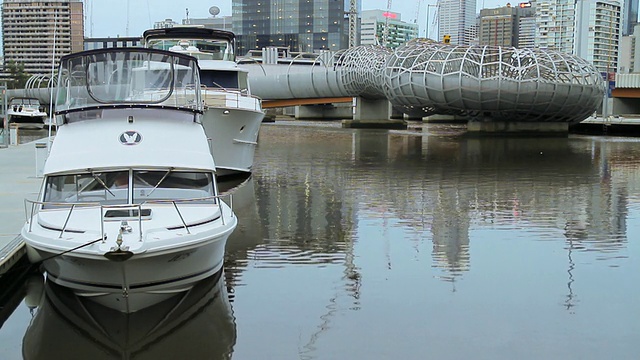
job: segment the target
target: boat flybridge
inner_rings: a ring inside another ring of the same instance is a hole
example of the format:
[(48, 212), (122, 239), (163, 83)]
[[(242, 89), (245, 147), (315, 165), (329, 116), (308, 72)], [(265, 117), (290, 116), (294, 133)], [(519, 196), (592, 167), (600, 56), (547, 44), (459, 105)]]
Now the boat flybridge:
[(214, 156), (219, 175), (251, 174), (260, 126), (264, 117), (261, 99), (251, 95), (248, 72), (237, 67), (235, 53), (235, 35), (228, 31), (191, 26), (147, 30), (142, 34), (145, 47), (164, 50), (191, 55), (197, 58), (200, 69), (200, 80), (204, 110), (202, 121), (206, 134), (211, 140), (211, 151)]
[(49, 280), (74, 290), (77, 295), (87, 297), (109, 307), (125, 312), (133, 312), (191, 288), (196, 282), (222, 270), (226, 240), (238, 223), (230, 206), (218, 194), (214, 161), (201, 123), (202, 107), (197, 60), (185, 54), (145, 48), (113, 48), (87, 51), (64, 56), (61, 60), (58, 76), (55, 119), (58, 129), (45, 165), (43, 184), (37, 201), (27, 201), (27, 220), (20, 235), (25, 239), (29, 261), (42, 264)]

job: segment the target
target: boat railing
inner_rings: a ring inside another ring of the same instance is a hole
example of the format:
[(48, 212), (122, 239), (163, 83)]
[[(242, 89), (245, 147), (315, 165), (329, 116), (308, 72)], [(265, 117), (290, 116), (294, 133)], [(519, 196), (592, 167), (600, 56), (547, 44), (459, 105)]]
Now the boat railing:
[(209, 107), (228, 107), (240, 109), (247, 109), (247, 102), (242, 102), (242, 100), (249, 99), (254, 100), (252, 102), (253, 110), (258, 111), (262, 111), (262, 99), (257, 96), (249, 94), (246, 89), (227, 88), (219, 87), (212, 87), (210, 88), (205, 85), (201, 85), (202, 91), (201, 93), (204, 104)]
[(222, 224), (226, 225), (227, 220), (221, 205), (224, 199), (231, 210), (231, 219), (235, 216), (233, 210), (233, 194), (184, 199), (167, 199), (149, 200), (139, 204), (102, 204), (98, 202), (47, 202), (25, 199), (25, 210), (26, 222), (29, 226), (28, 231), (32, 231), (33, 222), (32, 220), (43, 208), (48, 209), (69, 209), (63, 224), (59, 230), (60, 231), (59, 238), (61, 238), (66, 231), (69, 232), (67, 228), (72, 215), (77, 208), (87, 209), (88, 208), (100, 208), (100, 220), (102, 241), (106, 242), (106, 235), (104, 229), (104, 225), (106, 221), (113, 221), (114, 219), (106, 220), (105, 215), (110, 210), (122, 210), (127, 211), (127, 215), (119, 217), (119, 219), (125, 218), (130, 219), (134, 218), (138, 222), (139, 234), (139, 240), (142, 241), (143, 229), (143, 221), (147, 215), (143, 215), (144, 211), (143, 206), (147, 206), (157, 204), (171, 204), (180, 218), (182, 227), (190, 234), (189, 225), (185, 220), (183, 215), (178, 206), (179, 204), (188, 203), (206, 203), (211, 201), (218, 207)]

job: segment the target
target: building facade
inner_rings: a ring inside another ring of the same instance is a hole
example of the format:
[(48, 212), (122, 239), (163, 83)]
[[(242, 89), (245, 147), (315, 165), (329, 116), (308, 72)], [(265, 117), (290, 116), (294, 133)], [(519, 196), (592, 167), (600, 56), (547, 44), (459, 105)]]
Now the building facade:
[(391, 48), (395, 48), (409, 41), (418, 37), (418, 25), (413, 23), (406, 23), (401, 20), (401, 14), (393, 12), (389, 12), (380, 10), (366, 10), (361, 13), (361, 45), (369, 45), (373, 44), (382, 45)]
[(624, 0), (623, 13), (623, 28), (622, 35), (627, 36), (633, 34), (634, 29), (636, 24), (638, 24), (638, 18), (640, 1), (636, 0)]
[(478, 45), (485, 45), (523, 47), (534, 47), (533, 41), (535, 37), (535, 10), (531, 3), (521, 3), (517, 6), (508, 5), (503, 7), (492, 9), (481, 9), (478, 21)]
[[(61, 56), (74, 52), (82, 51), (84, 47), (84, 21), (83, 4), (81, 0), (52, 1), (28, 0), (4, 0), (2, 4), (2, 20), (3, 52), (5, 60), (5, 68), (9, 61), (24, 65), (25, 72), (31, 75), (50, 75), (52, 67), (57, 65)], [(3, 70), (3, 78), (7, 75)]]
[(615, 0), (584, 0), (576, 2), (576, 34), (574, 44), (573, 54), (583, 58), (589, 61), (602, 72), (615, 72), (618, 66), (618, 50), (620, 45), (621, 31), (621, 7), (619, 1)]
[[(348, 21), (345, 14), (350, 8), (350, 0), (263, 0), (259, 1), (251, 0), (232, 0), (233, 31), (238, 35), (238, 54), (244, 55), (250, 50), (257, 50), (267, 47), (288, 47), (291, 51), (310, 52), (318, 50), (337, 50), (347, 48), (349, 36), (348, 29)], [(359, 14), (361, 9), (361, 0), (357, 0), (357, 8)]]
[(450, 36), (450, 43), (457, 45), (471, 45), (474, 39), (476, 32), (476, 0), (440, 0), (438, 3), (438, 33), (441, 38), (445, 36)]

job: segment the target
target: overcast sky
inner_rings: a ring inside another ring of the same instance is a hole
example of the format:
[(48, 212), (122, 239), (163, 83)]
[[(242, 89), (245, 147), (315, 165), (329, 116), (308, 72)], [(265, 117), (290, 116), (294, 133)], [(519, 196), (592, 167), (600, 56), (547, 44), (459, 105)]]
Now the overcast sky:
[[(179, 22), (186, 17), (186, 9), (189, 9), (189, 17), (196, 18), (210, 17), (209, 8), (216, 5), (220, 10), (219, 16), (231, 15), (231, 0), (190, 0), (186, 1), (168, 0), (85, 0), (86, 22), (85, 36), (92, 37), (141, 36), (143, 31), (153, 27), (154, 22), (170, 18), (177, 22)], [(416, 17), (418, 7), (417, 0), (392, 0), (391, 11), (402, 13), (402, 21), (413, 22)], [(420, 12), (420, 35), (424, 37), (427, 18), (427, 4), (435, 4), (437, 0), (423, 0)], [(383, 9), (387, 8), (387, 0), (362, 0), (362, 10)], [(509, 1), (499, 0), (477, 0), (477, 9), (484, 7), (489, 8), (503, 6)], [(434, 7), (430, 7), (430, 12), (433, 17)]]

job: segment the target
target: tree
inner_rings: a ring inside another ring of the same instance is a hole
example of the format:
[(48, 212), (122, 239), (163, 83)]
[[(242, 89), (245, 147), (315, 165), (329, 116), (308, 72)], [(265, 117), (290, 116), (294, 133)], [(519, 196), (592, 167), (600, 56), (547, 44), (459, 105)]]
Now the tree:
[(25, 72), (23, 63), (17, 63), (14, 61), (10, 61), (6, 64), (6, 68), (9, 74), (9, 78), (7, 82), (7, 87), (10, 89), (21, 89), (25, 87), (26, 83), (31, 76)]

